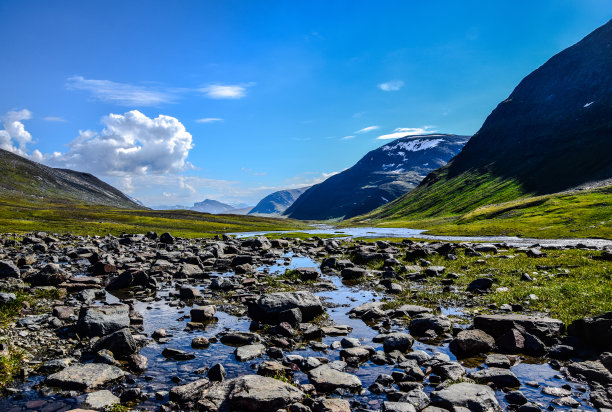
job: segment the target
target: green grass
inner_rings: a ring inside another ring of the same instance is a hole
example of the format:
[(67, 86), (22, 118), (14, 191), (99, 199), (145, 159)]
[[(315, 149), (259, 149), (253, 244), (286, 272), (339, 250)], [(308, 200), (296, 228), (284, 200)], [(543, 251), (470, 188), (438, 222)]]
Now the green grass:
[(14, 379), (19, 373), (23, 359), (23, 352), (10, 348), (8, 349), (8, 354), (0, 356), (0, 389), (4, 388), (9, 383), (14, 380)]
[[(33, 312), (37, 312), (47, 310), (46, 306), (43, 310), (43, 303), (45, 299), (57, 299), (61, 297), (59, 289), (53, 289), (49, 290), (38, 290), (33, 293), (22, 292), (20, 291), (15, 292), (16, 300), (10, 303), (0, 305), (0, 327), (6, 327), (20, 316), (20, 312), (26, 302)], [(0, 389), (3, 388), (14, 379), (19, 372), (24, 356), (23, 352), (14, 348), (9, 345), (7, 355), (0, 355)]]
[(15, 232), (20, 233), (36, 231), (43, 231), (51, 233), (69, 233), (81, 235), (104, 235), (108, 234), (119, 235), (123, 233), (145, 233), (152, 230), (161, 233), (168, 231), (176, 236), (187, 237), (206, 237), (231, 232), (289, 230), (296, 230), (308, 228), (307, 223), (286, 219), (279, 219), (237, 215), (213, 215), (184, 210), (165, 211), (116, 209), (104, 206), (96, 206), (77, 204), (64, 204), (54, 203), (40, 204), (4, 198), (0, 198), (0, 226), (3, 232)]
[[(516, 199), (499, 203), (485, 204), (472, 209), (466, 208), (467, 199), (461, 194), (462, 201), (458, 202), (456, 198), (451, 196), (452, 205), (438, 197), (440, 190), (422, 196), (435, 196), (439, 204), (431, 209), (422, 211), (429, 203), (425, 203), (420, 193), (415, 193), (412, 198), (416, 202), (409, 206), (400, 201), (388, 210), (377, 210), (368, 215), (347, 221), (344, 225), (367, 225), (385, 227), (405, 227), (428, 230), (428, 234), (442, 235), (471, 236), (499, 235), (541, 238), (582, 238), (591, 237), (612, 239), (612, 186), (594, 189), (537, 196), (529, 196), (523, 195)], [(503, 188), (500, 197), (513, 196), (515, 187), (511, 185)], [(483, 199), (475, 193), (474, 199)], [(392, 209), (397, 211), (389, 214)]]
[[(469, 257), (460, 252), (458, 260), (446, 260), (443, 256), (435, 255), (427, 258), (433, 265), (446, 266), (446, 273), (439, 277), (428, 278), (424, 284), (404, 282), (404, 293), (387, 303), (387, 307), (393, 307), (408, 303), (418, 303), (433, 307), (440, 305), (445, 306), (462, 306), (468, 303), (477, 303), (476, 307), (480, 310), (490, 304), (500, 305), (507, 303), (523, 304), (529, 299), (528, 310), (546, 313), (567, 323), (579, 318), (596, 315), (612, 310), (612, 262), (594, 260), (590, 257), (601, 252), (579, 250), (547, 251), (548, 256), (541, 258), (531, 258), (520, 252), (512, 249), (505, 254), (516, 256), (510, 259), (500, 259), (492, 255), (488, 257)], [(489, 274), (496, 279), (492, 288), (493, 292), (473, 298), (464, 291), (469, 283), (484, 274)], [(461, 274), (452, 286), (458, 287), (459, 293), (443, 292), (442, 280), (448, 272)], [(520, 281), (520, 277), (525, 272), (534, 278), (533, 282)], [(507, 292), (494, 290), (502, 287), (508, 288)], [(537, 295), (537, 300), (529, 300), (531, 294)], [(545, 270), (539, 269), (535, 266), (552, 268)]]

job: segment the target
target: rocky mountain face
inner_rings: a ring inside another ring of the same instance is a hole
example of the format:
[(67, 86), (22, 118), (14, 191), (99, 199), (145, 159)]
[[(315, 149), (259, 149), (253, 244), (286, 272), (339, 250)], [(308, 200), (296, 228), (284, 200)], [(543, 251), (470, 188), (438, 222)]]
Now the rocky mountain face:
[[(447, 206), (444, 211), (462, 212), (486, 203), (495, 203), (526, 194), (539, 194), (552, 193), (612, 177), (612, 21), (594, 31), (578, 43), (560, 52), (522, 80), (508, 98), (500, 103), (488, 117), (479, 131), (472, 137), (463, 150), (444, 167), (429, 175), (416, 190), (381, 212), (406, 215), (416, 212), (415, 208), (436, 210), (444, 192)], [(460, 198), (472, 198), (459, 210), (451, 210)], [(482, 189), (495, 180), (497, 190)]]
[(270, 214), (277, 215), (281, 214), (297, 200), (309, 187), (304, 187), (302, 188), (277, 191), (263, 198), (248, 214)]
[(368, 212), (397, 198), (416, 186), (427, 174), (443, 165), (461, 150), (469, 137), (446, 134), (427, 134), (429, 135), (409, 136), (398, 139), (370, 152), (352, 167), (310, 188), (295, 201), (284, 213), (290, 218), (320, 220), (339, 218), (349, 218)]
[(112, 186), (89, 174), (66, 169), (53, 168), (34, 162), (10, 152), (0, 149), (0, 196), (27, 201), (63, 203), (78, 203), (93, 204), (132, 209), (145, 209), (142, 205)]

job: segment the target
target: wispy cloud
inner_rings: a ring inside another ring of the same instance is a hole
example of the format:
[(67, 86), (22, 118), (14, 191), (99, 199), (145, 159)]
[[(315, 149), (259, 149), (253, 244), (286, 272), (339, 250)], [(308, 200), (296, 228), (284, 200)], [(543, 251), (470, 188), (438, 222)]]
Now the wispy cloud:
[(355, 136), (353, 135), (347, 135), (349, 136), (345, 136), (340, 139), (342, 140), (349, 140), (355, 138)]
[(407, 136), (413, 136), (427, 134), (437, 132), (433, 127), (435, 126), (425, 126), (418, 128), (396, 128), (393, 133), (382, 135), (377, 137), (378, 140), (384, 140), (395, 139)]
[(374, 126), (369, 126), (356, 131), (355, 133), (358, 134), (362, 134), (370, 132), (376, 130), (378, 130), (380, 127), (376, 125), (372, 125)]
[(201, 90), (207, 97), (215, 99), (238, 99), (242, 98), (246, 96), (246, 87), (243, 85), (226, 85), (215, 84), (202, 88)]
[(52, 116), (48, 116), (43, 119), (43, 120), (49, 122), (67, 122), (67, 120), (61, 117)]
[(404, 82), (401, 80), (392, 80), (387, 82), (378, 84), (378, 88), (379, 88), (384, 91), (397, 91), (401, 89), (404, 85)]
[(74, 76), (67, 80), (66, 87), (70, 90), (81, 90), (89, 92), (93, 98), (102, 101), (109, 102), (125, 106), (154, 106), (166, 103), (171, 103), (175, 101), (176, 97), (175, 93), (152, 88), (107, 80), (86, 79), (81, 76)]
[(225, 120), (221, 118), (202, 118), (195, 121), (198, 123), (209, 123), (222, 122)]

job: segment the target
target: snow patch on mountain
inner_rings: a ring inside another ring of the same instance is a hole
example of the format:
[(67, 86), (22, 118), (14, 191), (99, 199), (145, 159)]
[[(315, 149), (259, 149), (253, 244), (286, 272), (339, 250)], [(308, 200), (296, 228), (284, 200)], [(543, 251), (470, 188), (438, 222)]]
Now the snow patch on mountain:
[(411, 152), (415, 152), (429, 149), (435, 147), (443, 141), (443, 139), (418, 139), (418, 140), (398, 142), (398, 143), (382, 147), (382, 151), (388, 151), (403, 150)]

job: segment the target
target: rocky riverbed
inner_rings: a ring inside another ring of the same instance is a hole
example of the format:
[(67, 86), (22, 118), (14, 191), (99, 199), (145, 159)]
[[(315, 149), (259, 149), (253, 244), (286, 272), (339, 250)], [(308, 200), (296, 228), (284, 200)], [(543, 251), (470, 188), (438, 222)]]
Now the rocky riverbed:
[[(0, 409), (12, 411), (123, 410), (280, 411), (401, 411), (590, 410), (612, 408), (612, 316), (612, 312), (567, 324), (516, 304), (486, 307), (481, 311), (467, 310), (491, 290), (493, 279), (483, 276), (459, 291), (452, 288), (454, 275), (426, 260), (433, 255), (452, 260), (473, 254), (503, 253), (507, 246), (463, 243), (367, 242), (315, 238), (306, 240), (254, 238), (180, 239), (167, 234), (85, 237), (36, 233), (25, 236), (2, 235), (0, 241), (0, 301), (3, 308), (18, 304), (20, 316), (2, 326), (3, 354), (21, 353), (24, 361), (18, 376), (4, 388)], [(462, 297), (433, 305), (418, 302), (393, 302), (396, 296), (412, 286), (417, 290), (432, 279), (440, 279), (444, 287)], [(612, 260), (610, 251), (592, 246), (592, 259)], [(533, 246), (517, 252), (536, 260), (545, 251)], [(21, 299), (24, 294), (38, 297), (36, 301)]]

